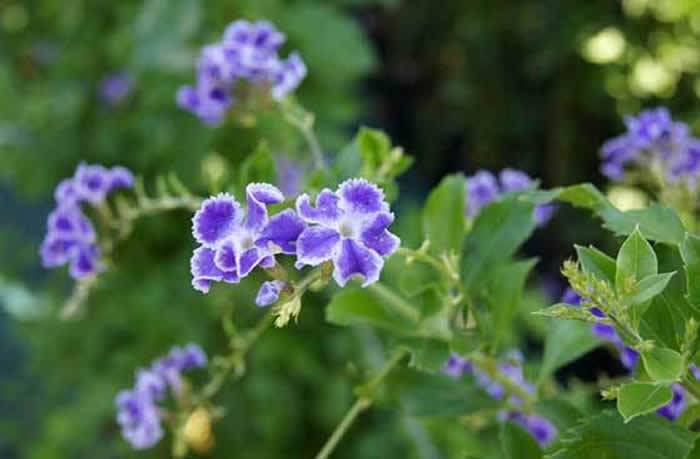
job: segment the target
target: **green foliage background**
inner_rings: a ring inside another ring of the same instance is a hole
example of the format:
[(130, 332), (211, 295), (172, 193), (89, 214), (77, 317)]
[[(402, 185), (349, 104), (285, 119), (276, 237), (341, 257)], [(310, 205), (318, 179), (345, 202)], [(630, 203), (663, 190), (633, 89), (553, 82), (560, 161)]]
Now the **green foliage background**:
[[(619, 114), (662, 99), (691, 121), (695, 115), (697, 81), (692, 67), (680, 69), (672, 89), (653, 94), (634, 92), (620, 79), (646, 50), (653, 55), (665, 36), (693, 47), (697, 2), (682, 0), (671, 14), (649, 0), (645, 10), (635, 15), (614, 2), (549, 1), (526, 2), (458, 1), (412, 1), (158, 0), (132, 1), (38, 0), (0, 2), (0, 300), (7, 308), (0, 318), (0, 456), (9, 458), (134, 457), (114, 423), (113, 397), (119, 389), (130, 386), (134, 371), (174, 345), (195, 341), (212, 353), (226, 346), (218, 318), (230, 311), (238, 323), (251, 325), (260, 312), (251, 306), (256, 278), (235, 289), (218, 288), (207, 298), (191, 290), (188, 268), (192, 245), (187, 211), (140, 221), (133, 236), (119, 247), (116, 263), (90, 299), (84, 319), (59, 323), (52, 314), (71, 290), (66, 273), (41, 271), (36, 254), (55, 183), (72, 172), (80, 160), (128, 166), (147, 179), (171, 170), (201, 194), (214, 191), (201, 162), (222, 159), (229, 180), (236, 175), (241, 159), (254, 150), (262, 136), (273, 152), (294, 157), (301, 140), (271, 114), (213, 131), (174, 105), (176, 87), (192, 80), (194, 60), (202, 44), (216, 40), (230, 20), (240, 17), (269, 19), (288, 35), (287, 50), (300, 49), (310, 73), (296, 96), (316, 117), (322, 144), (331, 153), (341, 149), (361, 122), (382, 126), (417, 159), (417, 167), (404, 183), (400, 234), (412, 247), (420, 243), (412, 199), (449, 171), (518, 166), (554, 185), (598, 177), (596, 150), (603, 139), (620, 129)], [(226, 418), (216, 425), (216, 457), (311, 457), (352, 401), (352, 385), (365, 379), (365, 369), (373, 367), (385, 344), (366, 328), (341, 328), (324, 323), (323, 296), (305, 305), (299, 324), (267, 334), (251, 356), (246, 377), (227, 386), (219, 400), (227, 409)], [(369, 411), (344, 442), (337, 457), (464, 457), (464, 452), (499, 458), (477, 435), (439, 421), (419, 422), (409, 415), (412, 401), (390, 399), (389, 405)], [(564, 217), (526, 248), (544, 258), (541, 269), (556, 267), (571, 250), (571, 241), (600, 239), (599, 233), (586, 225), (566, 226)], [(628, 36), (628, 54), (618, 62), (599, 66), (585, 60), (580, 51), (588, 36), (611, 24)], [(124, 103), (112, 109), (99, 100), (96, 89), (101, 78), (114, 71), (126, 71), (135, 81), (135, 90)], [(139, 457), (170, 457), (167, 442)], [(535, 340), (544, 331), (526, 320), (517, 322)], [(522, 344), (523, 337), (505, 336), (495, 345)], [(401, 266), (389, 265), (386, 276), (397, 280)], [(410, 373), (402, 379), (406, 385), (419, 376)]]

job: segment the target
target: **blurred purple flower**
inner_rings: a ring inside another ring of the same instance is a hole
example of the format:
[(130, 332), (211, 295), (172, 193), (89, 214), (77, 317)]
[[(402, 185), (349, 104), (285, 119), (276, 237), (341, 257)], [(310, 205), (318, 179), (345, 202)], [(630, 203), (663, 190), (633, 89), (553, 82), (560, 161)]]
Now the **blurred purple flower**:
[(99, 84), (98, 93), (103, 102), (104, 102), (111, 106), (115, 106), (120, 104), (128, 97), (132, 90), (133, 86), (133, 82), (127, 74), (123, 73), (114, 73), (104, 77)]
[(195, 86), (184, 86), (179, 89), (176, 99), (179, 106), (197, 116), (204, 122), (211, 125), (221, 124), (234, 101), (232, 92), (238, 82), (244, 80), (257, 85), (263, 85), (270, 88), (270, 95), (275, 99), (281, 99), (297, 88), (306, 75), (306, 67), (299, 54), (294, 52), (285, 60), (278, 55), (279, 47), (285, 42), (285, 36), (267, 21), (250, 22), (238, 19), (226, 28), (222, 42), (203, 46), (197, 66), (197, 80)]
[(260, 288), (257, 294), (255, 302), (257, 306), (263, 307), (268, 306), (278, 301), (280, 293), (286, 284), (285, 282), (277, 280), (272, 281), (268, 281), (263, 283)]

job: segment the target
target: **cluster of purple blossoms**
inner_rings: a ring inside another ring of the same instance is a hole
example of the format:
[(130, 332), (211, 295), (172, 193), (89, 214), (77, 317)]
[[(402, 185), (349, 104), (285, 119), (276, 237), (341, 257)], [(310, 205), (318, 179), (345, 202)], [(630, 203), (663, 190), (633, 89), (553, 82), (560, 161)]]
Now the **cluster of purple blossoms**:
[(684, 123), (674, 121), (666, 108), (658, 108), (643, 111), (635, 117), (625, 117), (627, 132), (606, 142), (601, 149), (602, 165), (601, 170), (604, 175), (613, 180), (619, 180), (625, 177), (625, 168), (634, 165), (661, 173), (671, 182), (686, 179), (695, 181), (700, 173), (700, 140), (692, 136), (688, 126)]
[[(213, 282), (237, 283), (256, 267), (273, 268), (276, 254), (296, 255), (295, 267), (314, 266), (329, 261), (334, 265), (333, 277), (340, 286), (344, 286), (349, 279), (356, 276), (362, 278), (364, 287), (378, 280), (386, 258), (398, 248), (400, 240), (387, 229), (395, 220), (380, 188), (362, 179), (351, 179), (341, 184), (335, 192), (325, 189), (318, 194), (315, 207), (306, 193), (296, 199), (296, 210), (287, 209), (268, 217), (267, 205), (284, 202), (284, 196), (280, 190), (269, 184), (251, 184), (246, 188), (247, 200), (247, 214), (243, 212), (237, 201), (230, 194), (221, 194), (206, 200), (193, 218), (193, 234), (200, 247), (195, 250), (191, 262), (194, 288), (204, 293), (208, 292)], [(257, 304), (262, 306), (271, 304), (276, 301), (284, 285), (278, 282), (266, 282), (258, 294)]]
[(195, 368), (205, 367), (207, 363), (207, 357), (201, 348), (195, 344), (189, 344), (183, 348), (175, 347), (165, 356), (157, 360), (148, 369), (141, 369), (137, 372), (134, 388), (120, 391), (115, 401), (118, 410), (116, 419), (122, 430), (123, 437), (136, 449), (146, 449), (155, 445), (164, 436), (161, 422), (162, 412), (156, 403), (164, 401), (169, 388), (178, 396), (182, 386), (182, 372)]
[(121, 103), (128, 97), (132, 90), (133, 86), (133, 81), (129, 76), (123, 73), (114, 73), (106, 76), (100, 81), (98, 88), (98, 94), (101, 100), (108, 105), (113, 107), (118, 105)]
[[(505, 193), (519, 192), (534, 187), (534, 182), (528, 175), (521, 171), (507, 168), (500, 172), (498, 178), (491, 172), (484, 170), (477, 171), (473, 176), (467, 177), (466, 185), (467, 189), (467, 202), (466, 213), (468, 217), (473, 218), (477, 215), (482, 208), (492, 202), (496, 201)], [(539, 204), (534, 211), (534, 217), (538, 226), (544, 226), (551, 218), (557, 207), (553, 204)]]
[[(637, 351), (625, 345), (613, 326), (608, 324), (596, 323), (591, 328), (593, 334), (603, 340), (611, 343), (618, 349), (622, 365), (630, 371), (634, 371), (640, 356)], [(673, 397), (670, 402), (657, 410), (658, 414), (670, 420), (674, 420), (679, 417), (685, 409), (686, 405), (686, 398), (684, 388), (679, 384), (675, 383), (671, 386)], [(572, 289), (568, 287), (565, 291), (561, 301), (564, 303), (577, 306), (581, 305), (583, 299)], [(593, 307), (588, 309), (591, 314), (598, 318), (603, 319), (606, 317), (605, 313), (596, 307)], [(697, 380), (700, 373), (694, 365), (689, 366)]]
[[(625, 345), (613, 326), (602, 323), (596, 323), (591, 326), (591, 330), (594, 335), (604, 341), (609, 342), (615, 346), (619, 352), (621, 362), (626, 369), (630, 371), (634, 370), (639, 359), (639, 355), (637, 351), (632, 348)], [(573, 290), (569, 287), (564, 292), (560, 302), (575, 306), (580, 306), (584, 300)], [(606, 314), (597, 307), (592, 307), (587, 310), (595, 317), (602, 320), (606, 318)]]
[[(475, 366), (467, 359), (453, 353), (443, 367), (443, 373), (454, 378), (459, 378), (466, 374), (472, 374), (478, 385), (482, 388), (494, 399), (501, 400), (506, 396), (507, 392), (503, 385), (493, 380), (485, 373)], [(531, 434), (541, 447), (546, 447), (553, 441), (557, 434), (557, 429), (547, 418), (534, 414), (528, 414), (518, 411), (502, 411), (497, 418), (502, 421), (511, 421), (519, 425)], [(533, 394), (536, 388), (525, 379), (522, 366), (523, 358), (521, 353), (517, 351), (511, 351), (503, 363), (498, 364), (498, 371), (513, 384), (519, 386), (523, 391)], [(515, 395), (509, 395), (508, 404), (515, 406), (522, 405), (522, 400)]]
[(282, 99), (299, 85), (306, 75), (306, 67), (298, 53), (292, 52), (287, 59), (281, 59), (278, 52), (286, 37), (267, 21), (249, 22), (241, 19), (230, 24), (225, 31), (221, 42), (208, 45), (202, 49), (197, 68), (197, 81), (195, 86), (182, 86), (178, 92), (177, 101), (180, 106), (196, 115), (206, 123), (214, 125), (221, 123), (234, 102), (232, 91), (237, 83), (244, 80), (256, 85), (264, 85), (270, 88), (270, 93), (274, 99)]
[(101, 205), (110, 193), (119, 188), (128, 188), (133, 186), (133, 175), (127, 169), (118, 166), (109, 169), (99, 165), (89, 165), (80, 163), (73, 177), (63, 180), (55, 190), (56, 208), (48, 215), (47, 232), (40, 249), (43, 267), (52, 268), (68, 264), (71, 276), (75, 279), (87, 278), (101, 270), (99, 247), (97, 246), (96, 233), (92, 224), (80, 208), (83, 203), (95, 206)]

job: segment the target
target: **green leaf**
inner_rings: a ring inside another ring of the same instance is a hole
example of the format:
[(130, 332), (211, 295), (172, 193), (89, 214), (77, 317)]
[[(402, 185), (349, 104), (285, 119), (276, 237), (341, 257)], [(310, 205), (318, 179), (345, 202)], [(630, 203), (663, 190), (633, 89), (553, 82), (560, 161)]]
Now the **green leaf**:
[(467, 415), (478, 411), (494, 409), (500, 406), (500, 402), (489, 397), (481, 388), (477, 386), (472, 378), (456, 379), (440, 374), (433, 375), (410, 370), (396, 372), (390, 379), (390, 384), (395, 397), (401, 402), (402, 407), (408, 414), (416, 416), (458, 416)]
[(600, 342), (591, 332), (589, 324), (570, 320), (557, 320), (550, 322), (549, 331), (545, 339), (544, 352), (538, 378), (538, 381), (541, 382), (559, 368), (564, 365), (578, 358), (597, 346)]
[(646, 370), (649, 377), (658, 382), (671, 382), (679, 380), (684, 371), (684, 359), (678, 352), (667, 348), (656, 347), (648, 351), (642, 352), (641, 356)]
[(584, 272), (600, 280), (604, 280), (609, 282), (611, 286), (615, 286), (616, 263), (614, 259), (592, 246), (586, 247), (575, 245), (579, 261)]
[(687, 299), (692, 306), (700, 307), (700, 237), (686, 233), (681, 248), (681, 254), (684, 264), (684, 268), (686, 275)]
[(609, 202), (605, 196), (591, 184), (586, 183), (560, 189), (553, 197), (561, 201), (567, 202), (575, 206), (590, 209), (603, 220), (606, 228), (618, 235), (629, 235), (638, 227), (646, 237), (652, 240), (669, 244), (680, 244), (683, 240), (685, 233), (685, 229), (678, 215), (669, 208), (654, 204), (644, 209), (622, 212)]
[(499, 349), (505, 344), (505, 340), (511, 335), (513, 328), (513, 322), (521, 299), (528, 274), (536, 263), (536, 259), (531, 259), (508, 263), (495, 267), (490, 273), (489, 279), (484, 283), (482, 293), (478, 297), (483, 300), (486, 307), (486, 312), (489, 318), (488, 323), (483, 320), (479, 322), (483, 337), (490, 342), (493, 349)]
[(419, 338), (411, 339), (406, 338), (399, 341), (399, 345), (409, 351), (411, 355), (409, 365), (416, 369), (428, 372), (435, 372), (441, 369), (450, 356), (449, 344), (445, 341), (430, 339), (423, 339)]
[(512, 422), (505, 422), (501, 424), (499, 432), (499, 440), (504, 459), (541, 459), (543, 456), (542, 451), (537, 443), (532, 436), (524, 429), (520, 426)]
[(465, 236), (465, 180), (461, 173), (445, 177), (441, 182), (430, 194), (426, 202), (423, 213), (423, 229), (425, 237), (431, 244), (430, 249), (433, 253), (438, 254), (453, 252), (460, 254)]
[(277, 180), (275, 163), (268, 146), (266, 142), (260, 142), (258, 146), (254, 152), (243, 160), (240, 165), (238, 179), (239, 192), (242, 192), (247, 184), (259, 182), (273, 183)]
[(638, 304), (645, 303), (661, 293), (665, 289), (675, 272), (668, 273), (658, 274), (648, 276), (639, 281), (636, 286), (636, 292), (630, 297), (630, 301), (634, 304)]
[(618, 394), (617, 405), (618, 410), (624, 418), (626, 423), (630, 421), (635, 417), (650, 413), (671, 401), (672, 397), (672, 392), (669, 386), (665, 385), (659, 385), (648, 383), (630, 383), (622, 386)]
[(685, 458), (693, 446), (694, 434), (659, 416), (646, 416), (637, 418), (626, 424), (617, 412), (607, 412), (602, 414), (584, 419), (579, 425), (562, 433), (561, 446), (548, 457), (554, 459), (671, 459)]
[(399, 275), (399, 287), (402, 293), (410, 297), (418, 295), (430, 289), (434, 289), (438, 287), (441, 281), (440, 276), (434, 268), (421, 263), (415, 262), (409, 267), (404, 268)]
[[(686, 282), (684, 276), (674, 276), (662, 293), (653, 298), (650, 305), (644, 314), (640, 326), (640, 332), (645, 339), (652, 339), (659, 345), (678, 350), (680, 349), (680, 339), (684, 335), (686, 323), (690, 318), (700, 319), (700, 311), (689, 303), (687, 299)], [(675, 271), (680, 271), (685, 268), (678, 250), (669, 246), (659, 245), (655, 247), (659, 261), (659, 269), (664, 272)]]
[(534, 204), (519, 200), (513, 196), (486, 206), (479, 214), (475, 220), (472, 228), (466, 239), (462, 267), (462, 274), (465, 285), (468, 290), (477, 285), (486, 278), (491, 276), (487, 274), (492, 267), (513, 255), (518, 248), (530, 235), (536, 226), (532, 215)]
[(369, 325), (404, 335), (414, 335), (417, 322), (395, 313), (386, 301), (382, 301), (379, 297), (366, 289), (350, 288), (341, 291), (333, 297), (326, 310), (326, 320), (337, 325), (349, 326), (354, 325)]
[(639, 230), (635, 228), (635, 231), (624, 241), (618, 253), (616, 263), (616, 272), (615, 285), (618, 291), (621, 291), (629, 278), (633, 278), (637, 282), (646, 277), (657, 274), (658, 266), (658, 261), (655, 253), (652, 247), (644, 238)]

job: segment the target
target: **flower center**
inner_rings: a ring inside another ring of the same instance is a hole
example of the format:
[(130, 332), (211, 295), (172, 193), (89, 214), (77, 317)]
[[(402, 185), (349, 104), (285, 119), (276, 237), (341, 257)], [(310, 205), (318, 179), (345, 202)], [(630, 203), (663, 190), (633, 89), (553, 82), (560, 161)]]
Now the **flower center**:
[(340, 224), (338, 229), (340, 233), (343, 238), (352, 238), (354, 234), (354, 229), (351, 223), (349, 222), (345, 222)]

